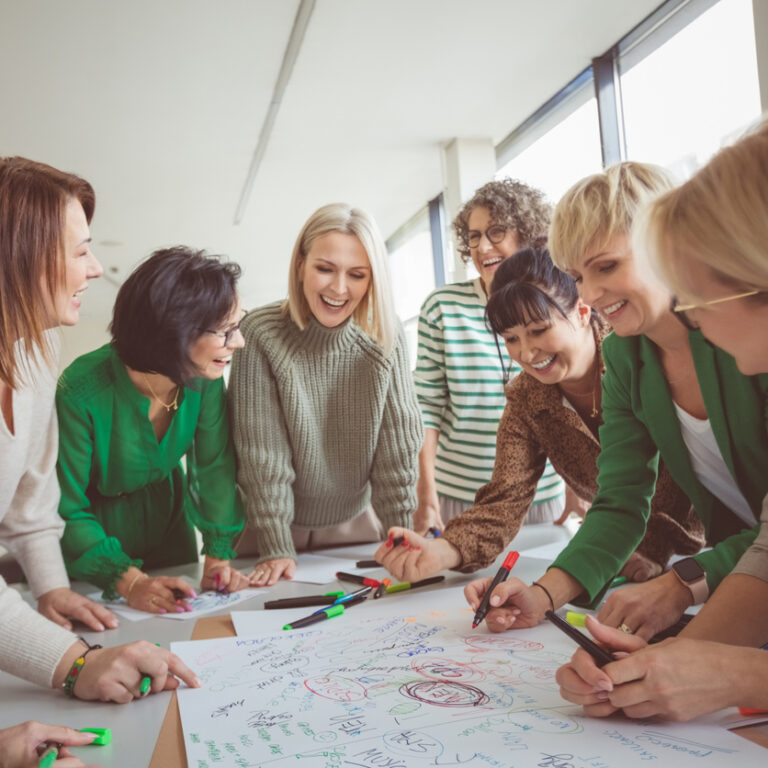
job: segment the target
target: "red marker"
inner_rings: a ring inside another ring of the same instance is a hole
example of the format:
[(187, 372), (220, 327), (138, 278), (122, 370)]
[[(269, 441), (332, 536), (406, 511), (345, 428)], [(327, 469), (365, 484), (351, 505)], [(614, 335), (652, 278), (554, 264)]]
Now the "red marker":
[(495, 587), (507, 579), (511, 570), (519, 557), (519, 552), (515, 551), (510, 551), (482, 599), (474, 617), (472, 628), (476, 628), (483, 620), (490, 607), (490, 598)]
[(360, 584), (374, 588), (377, 588), (380, 584), (379, 580), (372, 579), (355, 574), (352, 574), (344, 572), (336, 572), (336, 578), (341, 581), (346, 581)]

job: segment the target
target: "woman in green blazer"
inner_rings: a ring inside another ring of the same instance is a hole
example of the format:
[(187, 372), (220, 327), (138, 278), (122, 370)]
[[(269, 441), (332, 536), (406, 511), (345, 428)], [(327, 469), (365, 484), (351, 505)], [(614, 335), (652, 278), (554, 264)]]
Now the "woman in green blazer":
[[(691, 328), (699, 328), (708, 339), (729, 352), (744, 375), (768, 372), (768, 343), (765, 332), (768, 321), (768, 263), (765, 256), (768, 226), (768, 122), (735, 144), (722, 150), (700, 171), (682, 186), (658, 199), (641, 218), (635, 233), (639, 248), (647, 249), (655, 266), (679, 299), (674, 310)], [(629, 656), (601, 669), (581, 650), (557, 674), (563, 696), (594, 716), (607, 716), (620, 709), (630, 717), (662, 716), (682, 721), (729, 706), (768, 709), (768, 655), (761, 649), (768, 632), (768, 520), (768, 496), (763, 502), (762, 527), (756, 540), (700, 612), (676, 638), (650, 647), (641, 639), (589, 621), (589, 630), (610, 650), (627, 652)], [(763, 427), (758, 417), (754, 425), (740, 424), (734, 435), (739, 442), (752, 443), (753, 430)], [(726, 400), (729, 414), (742, 403)]]
[[(598, 615), (601, 620), (647, 638), (675, 622), (689, 605), (700, 601), (727, 575), (754, 538), (768, 469), (768, 441), (763, 420), (768, 377), (744, 377), (730, 355), (710, 345), (698, 331), (689, 331), (669, 309), (671, 296), (646, 265), (633, 257), (628, 235), (635, 212), (641, 204), (672, 187), (661, 169), (625, 162), (576, 184), (557, 205), (550, 234), (552, 258), (576, 279), (583, 300), (594, 307), (615, 329), (603, 346), (606, 368), (602, 398), (604, 423), (600, 430), (599, 491), (579, 532), (538, 582), (529, 587), (515, 579), (495, 589), (499, 607), (486, 618), (491, 629), (531, 626), (542, 620), (545, 610), (569, 602), (594, 603), (643, 537), (660, 458), (693, 504), (714, 548), (688, 560), (686, 574), (674, 569), (645, 584), (629, 587), (612, 595)], [(467, 598), (474, 607), (487, 585), (483, 579), (468, 586)]]

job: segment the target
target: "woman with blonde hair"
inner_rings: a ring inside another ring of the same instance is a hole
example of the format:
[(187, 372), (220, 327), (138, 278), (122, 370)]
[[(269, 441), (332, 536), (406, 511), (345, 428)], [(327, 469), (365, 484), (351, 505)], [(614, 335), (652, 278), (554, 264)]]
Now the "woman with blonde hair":
[(308, 220), (297, 237), (289, 268), (289, 293), (287, 301), (270, 304), (248, 313), (241, 326), (247, 347), (235, 353), (229, 392), (240, 485), (243, 491), (249, 528), (238, 548), (239, 553), (258, 555), (251, 583), (273, 585), (280, 578), (294, 576), (296, 551), (338, 544), (380, 540), (389, 525), (409, 526), (415, 505), (416, 460), (422, 437), (421, 421), (412, 386), (404, 334), (395, 315), (384, 242), (372, 217), (361, 209), (337, 202), (320, 208)]
[[(55, 470), (58, 440), (54, 402), (59, 347), (55, 327), (77, 324), (83, 294), (90, 280), (102, 275), (102, 268), (91, 252), (89, 225), (96, 205), (92, 185), (78, 177), (21, 157), (0, 158), (0, 368), (0, 542), (19, 560), (40, 610), (39, 614), (0, 578), (0, 669), (40, 685), (57, 688), (76, 698), (123, 702), (139, 697), (142, 677), (151, 676), (153, 692), (178, 686), (174, 673), (191, 685), (197, 684), (195, 676), (175, 655), (144, 641), (109, 649), (90, 645), (70, 631), (73, 618), (100, 632), (118, 625), (110, 611), (74, 593), (69, 587), (59, 542), (64, 525), (57, 513), (59, 493)], [(70, 746), (88, 744), (88, 739), (67, 729), (38, 724), (27, 724), (0, 731), (0, 752), (10, 765), (37, 765), (37, 745), (49, 739)], [(72, 758), (67, 764), (83, 765)]]
[[(768, 258), (768, 122), (733, 145), (724, 149), (686, 183), (655, 201), (639, 219), (633, 233), (634, 250), (645, 252), (675, 296), (674, 310), (678, 317), (731, 355), (743, 374), (768, 373), (768, 342), (765, 331), (768, 320)], [(557, 671), (563, 696), (595, 716), (606, 716), (620, 709), (630, 717), (662, 716), (682, 721), (728, 706), (768, 709), (768, 657), (760, 648), (768, 637), (768, 612), (760, 608), (768, 604), (768, 496), (763, 502), (760, 534), (701, 610), (679, 636), (659, 645), (647, 646), (641, 638), (630, 637), (595, 622), (589, 626), (596, 638), (611, 650), (630, 652), (630, 656), (599, 670), (585, 654), (578, 652), (571, 663)]]
[[(602, 344), (606, 371), (602, 384), (603, 421), (597, 483), (599, 490), (580, 530), (539, 581), (529, 587), (516, 579), (496, 588), (488, 624), (497, 630), (539, 623), (545, 611), (575, 600), (594, 603), (643, 537), (661, 458), (673, 479), (688, 497), (703, 524), (712, 549), (673, 564), (671, 570), (646, 583), (625, 588), (612, 595), (598, 614), (602, 621), (648, 638), (677, 621), (688, 606), (702, 602), (730, 571), (753, 540), (768, 470), (768, 438), (763, 421), (768, 378), (740, 374), (732, 357), (709, 344), (699, 331), (689, 331), (669, 309), (671, 294), (633, 254), (629, 238), (633, 221), (641, 207), (673, 187), (663, 169), (632, 162), (620, 164), (575, 184), (557, 205), (550, 233), (552, 259), (575, 278), (581, 298), (613, 326), (614, 333)], [(467, 588), (468, 600), (476, 605), (488, 581), (474, 583)]]

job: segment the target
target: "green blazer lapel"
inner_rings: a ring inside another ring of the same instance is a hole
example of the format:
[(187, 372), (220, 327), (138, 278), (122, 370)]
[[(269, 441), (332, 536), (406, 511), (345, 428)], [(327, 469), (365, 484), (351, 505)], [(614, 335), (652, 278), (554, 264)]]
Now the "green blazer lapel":
[(711, 510), (711, 499), (695, 477), (687, 448), (683, 440), (676, 411), (655, 345), (646, 336), (640, 336), (638, 349), (639, 357), (637, 390), (641, 408), (640, 417), (656, 445), (670, 473), (675, 481), (690, 499), (703, 523), (708, 527)]

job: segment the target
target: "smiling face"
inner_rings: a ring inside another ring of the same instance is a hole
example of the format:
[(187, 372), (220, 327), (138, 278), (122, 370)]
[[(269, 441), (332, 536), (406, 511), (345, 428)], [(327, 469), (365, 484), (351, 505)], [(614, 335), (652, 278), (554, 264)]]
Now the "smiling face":
[(299, 275), (304, 296), (315, 319), (325, 327), (332, 328), (343, 324), (354, 312), (367, 293), (371, 282), (371, 265), (364, 247), (357, 236), (342, 232), (334, 231), (314, 238), (306, 257), (299, 266)]
[(53, 300), (53, 325), (73, 326), (78, 322), (82, 294), (88, 287), (89, 280), (100, 277), (103, 273), (102, 267), (90, 250), (91, 237), (87, 220), (81, 203), (73, 198), (68, 203), (65, 216), (64, 249), (64, 279)]
[(747, 376), (768, 372), (768, 339), (765, 330), (768, 325), (768, 303), (766, 296), (744, 297), (707, 305), (702, 302), (738, 295), (744, 292), (715, 278), (706, 266), (691, 264), (691, 268), (685, 270), (686, 280), (693, 295), (700, 298), (690, 300), (700, 306), (685, 312), (686, 317), (699, 328), (707, 339), (733, 356), (740, 371)]
[(519, 246), (517, 232), (513, 229), (507, 229), (503, 239), (497, 244), (491, 243), (486, 234), (487, 229), (499, 223), (493, 221), (488, 208), (480, 206), (472, 209), (467, 219), (468, 239), (473, 233), (481, 235), (477, 247), (470, 247), (470, 253), (473, 263), (481, 278), (487, 295), (489, 292), (495, 271), (502, 262), (518, 250)]
[[(207, 379), (219, 379), (223, 374), (225, 369), (230, 362), (234, 350), (243, 347), (245, 343), (239, 328), (243, 313), (239, 299), (224, 323), (218, 328), (213, 328), (208, 332), (203, 333), (192, 345), (188, 355), (199, 371), (198, 376)], [(224, 337), (227, 332), (235, 329), (227, 344)]]
[(583, 301), (599, 312), (604, 319), (611, 324), (617, 336), (632, 336), (646, 333), (669, 313), (670, 293), (655, 277), (649, 266), (641, 273), (632, 253), (627, 235), (617, 235), (602, 247), (589, 249), (575, 267), (567, 270), (577, 283), (579, 294)]
[(579, 300), (566, 319), (554, 309), (547, 320), (532, 320), (505, 330), (502, 334), (509, 356), (522, 367), (524, 371), (543, 383), (552, 385), (570, 381), (578, 381), (589, 373), (594, 360), (595, 350), (594, 339), (590, 323), (590, 310)]

